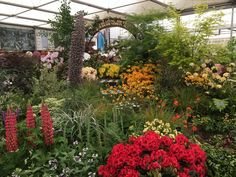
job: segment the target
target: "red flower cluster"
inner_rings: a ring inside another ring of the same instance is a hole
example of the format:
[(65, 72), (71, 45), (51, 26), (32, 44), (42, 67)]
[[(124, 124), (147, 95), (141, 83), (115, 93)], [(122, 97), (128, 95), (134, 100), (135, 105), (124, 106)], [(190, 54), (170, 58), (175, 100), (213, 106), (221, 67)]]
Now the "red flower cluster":
[(176, 108), (177, 107), (181, 105), (180, 104), (178, 100), (176, 99), (174, 99), (173, 104)]
[(43, 138), (44, 136), (44, 143), (47, 145), (52, 145), (54, 142), (54, 137), (53, 124), (52, 117), (51, 119), (50, 113), (47, 106), (43, 104), (42, 103), (41, 112), (42, 128)]
[(18, 149), (17, 132), (17, 118), (16, 113), (12, 112), (9, 108), (7, 111), (5, 123), (6, 135), (6, 148), (8, 152), (13, 152), (17, 150)]
[(175, 139), (165, 136), (162, 137), (151, 131), (147, 131), (144, 135), (137, 137), (131, 137), (128, 144), (118, 144), (113, 147), (112, 151), (107, 160), (107, 164), (100, 166), (98, 172), (100, 176), (107, 177), (138, 177), (143, 175), (147, 175), (151, 171), (157, 170), (163, 174), (165, 174), (165, 170), (172, 169), (172, 173), (181, 177), (190, 177), (190, 174), (195, 174), (200, 177), (205, 177), (206, 167), (205, 169), (206, 156), (205, 152), (196, 144), (190, 143), (188, 139), (182, 134), (177, 135)]
[[(36, 122), (33, 111), (32, 106), (28, 106), (27, 108), (26, 117), (26, 126), (28, 130), (27, 131), (27, 135), (28, 137), (33, 139), (35, 137), (31, 137), (32, 135), (32, 131), (36, 126)], [(29, 139), (28, 143), (33, 145), (33, 144)]]

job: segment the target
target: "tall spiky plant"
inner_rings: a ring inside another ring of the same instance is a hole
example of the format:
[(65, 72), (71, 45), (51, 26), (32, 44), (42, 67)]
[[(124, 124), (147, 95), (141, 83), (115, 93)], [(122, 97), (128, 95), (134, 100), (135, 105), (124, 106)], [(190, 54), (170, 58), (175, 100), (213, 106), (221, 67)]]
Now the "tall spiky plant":
[(84, 13), (85, 12), (81, 11), (77, 13), (75, 25), (74, 27), (74, 31), (72, 32), (71, 41), (71, 45), (69, 59), (69, 78), (70, 84), (71, 86), (75, 86), (82, 83), (82, 79), (81, 75), (83, 64), (83, 58), (85, 47), (85, 25), (83, 15), (84, 17)]

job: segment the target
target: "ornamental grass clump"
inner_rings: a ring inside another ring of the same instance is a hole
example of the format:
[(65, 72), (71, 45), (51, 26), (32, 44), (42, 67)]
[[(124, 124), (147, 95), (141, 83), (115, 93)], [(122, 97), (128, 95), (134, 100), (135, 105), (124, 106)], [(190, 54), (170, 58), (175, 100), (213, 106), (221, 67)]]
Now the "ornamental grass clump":
[(42, 125), (41, 123), (42, 128), (42, 132), (44, 140), (45, 145), (49, 146), (53, 144), (54, 144), (54, 136), (53, 123), (52, 119), (50, 115), (50, 113), (47, 106), (43, 104), (42, 103), (41, 112), (41, 117)]
[(16, 113), (12, 112), (11, 109), (8, 109), (6, 115), (5, 126), (6, 132), (5, 130), (6, 140), (6, 148), (8, 152), (15, 152), (18, 148), (17, 131), (17, 118)]
[(136, 137), (130, 137), (130, 138), (127, 144), (120, 143), (114, 146), (111, 153), (108, 157), (107, 164), (99, 167), (98, 174), (104, 177), (130, 177), (153, 176), (161, 176), (165, 175), (168, 176), (189, 177), (193, 176), (204, 177), (206, 173), (206, 169), (205, 164), (206, 160), (206, 156), (205, 152), (201, 149), (199, 145), (191, 143), (188, 138), (187, 138), (182, 134), (177, 135), (174, 139), (167, 136), (161, 136), (156, 133), (152, 131), (148, 131), (143, 135)]

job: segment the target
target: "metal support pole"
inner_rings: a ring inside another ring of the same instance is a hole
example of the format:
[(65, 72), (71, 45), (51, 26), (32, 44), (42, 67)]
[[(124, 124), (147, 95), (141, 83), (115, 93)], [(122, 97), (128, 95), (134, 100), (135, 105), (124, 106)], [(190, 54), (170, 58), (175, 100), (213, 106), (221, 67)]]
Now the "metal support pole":
[(232, 6), (232, 10), (231, 19), (231, 24), (230, 35), (230, 39), (234, 38), (233, 37), (234, 21), (234, 6)]

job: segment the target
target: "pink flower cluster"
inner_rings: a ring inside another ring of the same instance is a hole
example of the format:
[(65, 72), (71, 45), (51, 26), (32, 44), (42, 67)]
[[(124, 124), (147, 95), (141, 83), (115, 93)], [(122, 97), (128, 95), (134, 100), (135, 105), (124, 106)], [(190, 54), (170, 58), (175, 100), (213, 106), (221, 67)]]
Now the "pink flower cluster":
[(32, 141), (35, 137), (32, 136), (32, 130), (36, 128), (36, 121), (34, 115), (33, 109), (32, 106), (28, 106), (27, 108), (26, 117), (26, 121), (27, 133), (28, 139), (29, 137), (28, 143), (32, 145), (33, 146), (35, 146)]
[(147, 131), (144, 135), (137, 137), (131, 137), (128, 144), (118, 144), (113, 147), (112, 151), (107, 160), (107, 164), (100, 166), (98, 172), (100, 176), (107, 177), (139, 177), (143, 175), (147, 175), (148, 173), (156, 170), (163, 174), (168, 170), (172, 168), (172, 173), (180, 177), (190, 177), (190, 174), (194, 174), (199, 177), (205, 177), (206, 167), (205, 169), (206, 156), (205, 152), (201, 149), (199, 145), (191, 143), (183, 134), (180, 134), (175, 137), (175, 139), (165, 136), (162, 137), (151, 131)]
[[(18, 148), (17, 127), (17, 117), (16, 113), (11, 111), (11, 109), (8, 109), (6, 113), (5, 124), (6, 147), (6, 148), (8, 152), (15, 152)], [(41, 118), (42, 132), (44, 140), (45, 145), (49, 146), (50, 144), (51, 146), (54, 142), (54, 134), (52, 118), (51, 119), (50, 113), (47, 106), (46, 105), (42, 105), (41, 110)], [(28, 144), (32, 145), (33, 147), (37, 146), (32, 142), (37, 138), (33, 135), (33, 131), (36, 127), (36, 122), (33, 111), (32, 106), (27, 106), (26, 118), (27, 136), (28, 140)]]
[(8, 108), (6, 116), (5, 125), (6, 133), (5, 131), (6, 139), (6, 148), (8, 152), (15, 152), (18, 148), (17, 131), (17, 118), (16, 113), (12, 112), (10, 108), (9, 110)]
[(46, 105), (42, 105), (41, 109), (41, 113), (42, 127), (42, 134), (43, 132), (44, 141), (45, 145), (52, 145), (54, 142), (54, 135), (53, 124), (52, 117), (51, 119), (50, 113), (47, 106)]

